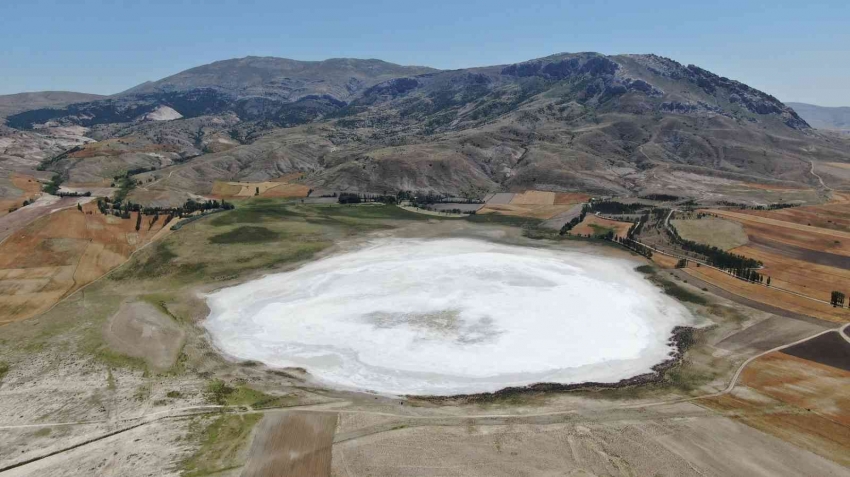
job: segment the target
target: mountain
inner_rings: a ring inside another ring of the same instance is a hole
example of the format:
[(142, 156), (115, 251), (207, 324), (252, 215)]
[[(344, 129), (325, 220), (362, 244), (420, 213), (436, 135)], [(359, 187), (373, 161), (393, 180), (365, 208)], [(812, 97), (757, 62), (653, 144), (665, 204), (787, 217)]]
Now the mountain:
[(71, 105), (66, 108), (36, 108), (8, 118), (7, 124), (18, 129), (30, 129), (42, 124), (72, 124), (90, 127), (103, 124), (135, 122), (163, 106), (168, 106), (184, 117), (192, 117), (229, 112), (237, 113), (242, 119), (264, 119), (273, 121), (281, 127), (312, 121), (340, 108), (367, 88), (390, 79), (436, 71), (430, 68), (397, 65), (379, 60), (339, 59), (312, 62), (266, 57), (247, 57), (217, 62), (190, 69), (155, 82), (147, 82), (111, 97), (97, 101)]
[(266, 180), (294, 171), (303, 172), (310, 186), (333, 190), (388, 191), (412, 188), (452, 193), (526, 189), (581, 190), (603, 193), (637, 193), (656, 190), (679, 190), (688, 195), (709, 195), (733, 181), (818, 185), (809, 161), (850, 162), (850, 147), (842, 139), (817, 133), (797, 112), (769, 94), (699, 68), (654, 55), (603, 55), (595, 53), (565, 53), (514, 64), (443, 71), (420, 67), (404, 67), (376, 60), (339, 59), (313, 62), (251, 57), (204, 65), (155, 82), (145, 83), (113, 97), (51, 109), (37, 109), (10, 116), (6, 125), (24, 131), (48, 127), (83, 127), (93, 142), (44, 160), (41, 167), (64, 174), (70, 182), (106, 181), (123, 170), (155, 169), (139, 178), (153, 183), (145, 189), (160, 199), (191, 192), (209, 194), (215, 180)]
[(850, 107), (826, 107), (803, 103), (798, 103), (790, 102), (786, 104), (792, 108), (814, 128), (828, 130), (850, 132)]
[(92, 101), (103, 98), (104, 96), (93, 94), (59, 91), (44, 91), (40, 92), (32, 92), (4, 95), (0, 95), (0, 119), (13, 114), (33, 109), (62, 107), (71, 104)]

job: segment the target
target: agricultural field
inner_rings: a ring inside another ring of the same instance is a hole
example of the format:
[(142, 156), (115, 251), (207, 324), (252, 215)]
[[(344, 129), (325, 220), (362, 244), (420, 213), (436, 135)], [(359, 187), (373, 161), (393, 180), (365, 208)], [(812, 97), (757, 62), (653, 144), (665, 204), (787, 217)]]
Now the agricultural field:
[(10, 193), (6, 193), (0, 201), (0, 217), (9, 214), (11, 209), (16, 209), (21, 207), (24, 200), (32, 201), (38, 197), (41, 193), (42, 185), (34, 177), (16, 173), (12, 173), (9, 178), (14, 194)]
[(681, 238), (699, 243), (718, 247), (724, 250), (728, 250), (748, 244), (748, 238), (743, 227), (738, 223), (733, 221), (717, 218), (709, 217), (700, 219), (681, 219), (671, 220), (671, 224), (675, 227)]
[(591, 214), (587, 214), (584, 220), (571, 230), (569, 234), (578, 235), (602, 236), (613, 230), (615, 236), (625, 237), (629, 229), (633, 224), (629, 222), (618, 221), (607, 219)]
[[(0, 315), (0, 323), (22, 320), (43, 312), (67, 295), (95, 280), (127, 260), (132, 253), (169, 230), (163, 230), (164, 217), (157, 221), (148, 216), (136, 231), (136, 213), (130, 220), (101, 214), (92, 202), (78, 207), (67, 208), (42, 217), (11, 234), (0, 246), (0, 307), (4, 311)], [(64, 198), (72, 203), (80, 199)]]
[(512, 194), (504, 193), (496, 194), (486, 202), (485, 206), (478, 211), (479, 215), (492, 213), (511, 216), (529, 217), (544, 220), (551, 219), (574, 208), (577, 204), (581, 204), (589, 199), (590, 195), (578, 193), (559, 193), (543, 191), (527, 191), (520, 193)]
[(307, 186), (295, 182), (301, 178), (302, 174), (289, 174), (280, 177), (272, 181), (252, 182), (233, 182), (215, 181), (211, 193), (212, 197), (223, 199), (248, 198), (256, 196), (270, 198), (300, 198), (307, 197), (311, 189)]

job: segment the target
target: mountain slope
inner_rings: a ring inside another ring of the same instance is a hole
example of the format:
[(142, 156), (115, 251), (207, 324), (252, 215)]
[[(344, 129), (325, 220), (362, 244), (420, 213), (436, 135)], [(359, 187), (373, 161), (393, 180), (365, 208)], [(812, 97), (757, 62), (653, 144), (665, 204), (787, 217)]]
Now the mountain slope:
[[(521, 63), (447, 71), (402, 67), (373, 60), (333, 60), (310, 62), (262, 58), (230, 60), (193, 69), (154, 83), (147, 83), (115, 97), (56, 110), (32, 111), (10, 117), (8, 124), (25, 129), (47, 123), (87, 126), (91, 138), (111, 141), (108, 148), (94, 143), (45, 163), (49, 169), (65, 174), (71, 182), (91, 182), (141, 167), (157, 169), (140, 176), (159, 197), (186, 192), (209, 193), (215, 180), (265, 180), (295, 171), (307, 173), (309, 185), (334, 190), (386, 191), (416, 189), (455, 193), (471, 190), (543, 189), (627, 193), (677, 188), (690, 197), (705, 182), (705, 194), (729, 181), (793, 183), (817, 187), (810, 161), (850, 162), (850, 149), (844, 140), (815, 132), (794, 110), (768, 94), (694, 66), (653, 55), (608, 55), (578, 53), (554, 55)], [(184, 118), (170, 121), (149, 121), (150, 113), (167, 107)]]
[(59, 91), (45, 91), (41, 92), (35, 92), (21, 93), (6, 95), (0, 95), (0, 119), (10, 115), (29, 110), (42, 108), (61, 107), (74, 103), (87, 102), (103, 98), (104, 96), (93, 94)]
[(787, 105), (791, 107), (813, 127), (819, 129), (850, 132), (850, 107), (825, 107), (802, 103), (794, 103), (788, 102)]

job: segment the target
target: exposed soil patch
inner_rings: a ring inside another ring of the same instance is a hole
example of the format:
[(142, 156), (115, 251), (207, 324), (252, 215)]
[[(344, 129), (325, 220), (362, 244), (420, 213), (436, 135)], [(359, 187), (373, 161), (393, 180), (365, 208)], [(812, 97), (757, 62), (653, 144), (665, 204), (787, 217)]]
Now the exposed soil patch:
[(850, 257), (831, 253), (813, 250), (772, 240), (759, 235), (756, 235), (751, 237), (749, 246), (765, 252), (784, 256), (789, 258), (826, 266), (850, 270)]
[(850, 371), (850, 342), (846, 341), (837, 331), (828, 333), (786, 349), (782, 351), (783, 353), (837, 368), (846, 371)]
[(259, 424), (249, 452), (248, 461), (242, 473), (242, 477), (273, 477), (280, 476), (303, 477), (315, 477), (330, 476), (331, 470), (332, 448), (337, 421), (337, 413), (309, 413), (287, 412), (285, 413), (268, 413)]
[(133, 302), (122, 305), (118, 312), (109, 319), (104, 330), (104, 336), (107, 342), (114, 350), (132, 357), (143, 359), (151, 367), (157, 370), (166, 370), (175, 363), (186, 334), (170, 317), (163, 313), (154, 306), (145, 302)]

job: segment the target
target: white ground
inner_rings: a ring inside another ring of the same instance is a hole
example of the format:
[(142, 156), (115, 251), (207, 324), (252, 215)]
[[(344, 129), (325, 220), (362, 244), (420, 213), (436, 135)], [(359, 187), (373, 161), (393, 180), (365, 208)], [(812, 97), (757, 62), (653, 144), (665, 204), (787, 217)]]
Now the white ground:
[(477, 240), (455, 239), (431, 240), (377, 240), (364, 249), (313, 262), (295, 271), (272, 275), (206, 296), (211, 312), (205, 324), (217, 346), (225, 353), (241, 359), (258, 360), (277, 367), (304, 367), (319, 380), (338, 387), (363, 389), (392, 394), (426, 394), (443, 395), (492, 391), (505, 387), (540, 382), (613, 382), (652, 370), (652, 366), (666, 359), (671, 351), (668, 341), (672, 327), (694, 322), (687, 309), (663, 294), (634, 270), (632, 262), (580, 253), (501, 245)]

